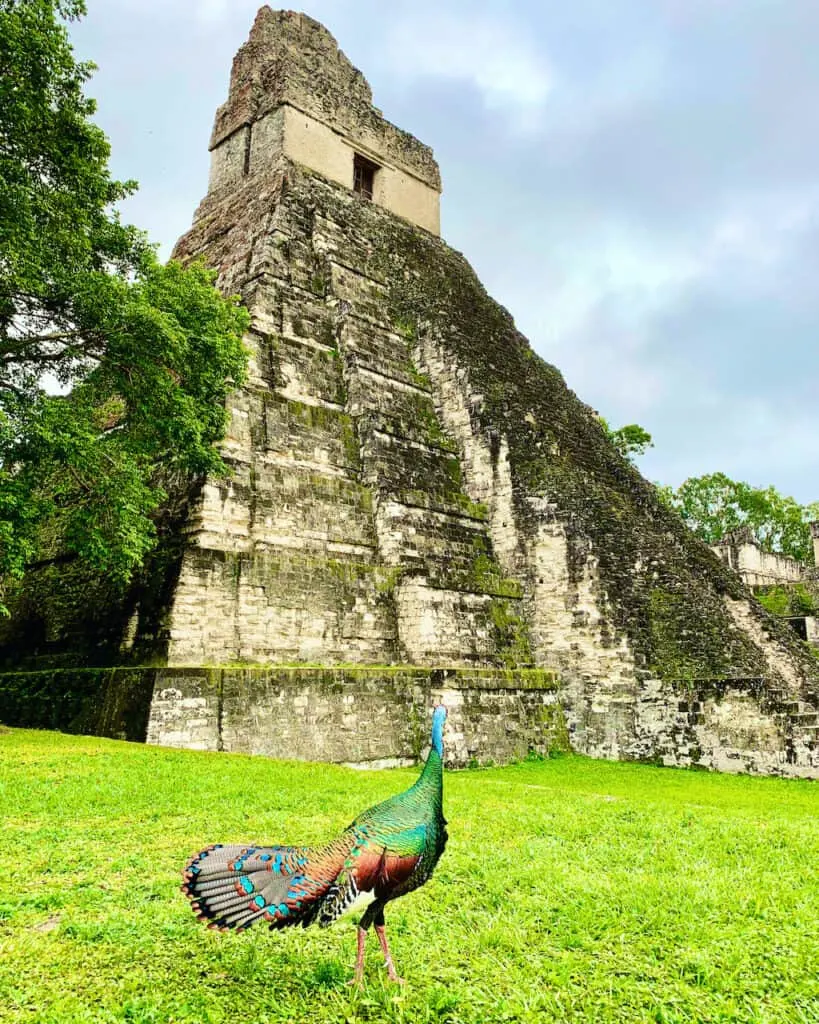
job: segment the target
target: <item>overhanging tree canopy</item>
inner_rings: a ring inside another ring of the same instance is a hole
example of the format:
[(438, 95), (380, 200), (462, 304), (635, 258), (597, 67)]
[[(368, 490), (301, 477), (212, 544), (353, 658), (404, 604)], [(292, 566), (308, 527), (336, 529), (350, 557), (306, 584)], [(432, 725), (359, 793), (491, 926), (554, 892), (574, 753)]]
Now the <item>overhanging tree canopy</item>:
[(732, 480), (721, 472), (686, 479), (676, 491), (669, 487), (659, 489), (662, 499), (678, 512), (689, 527), (706, 543), (714, 544), (736, 528), (746, 527), (763, 550), (780, 553), (809, 564), (813, 562), (813, 547), (808, 523), (819, 518), (819, 502), (804, 507), (790, 497), (781, 495), (772, 487), (760, 488)]
[(222, 471), (223, 464), (213, 443), (224, 433), (226, 393), (245, 376), (246, 356), (241, 340), (248, 316), (235, 299), (222, 298), (213, 286), (213, 274), (201, 266), (162, 265), (142, 232), (121, 223), (113, 205), (136, 189), (135, 183), (113, 181), (108, 168), (109, 144), (103, 132), (91, 120), (96, 104), (82, 92), (94, 66), (76, 62), (64, 22), (85, 15), (84, 0), (0, 0), (0, 608), (3, 582), (21, 574), (42, 543), (42, 525), (47, 522), (63, 549), (126, 582), (155, 542), (154, 514), (166, 495), (161, 481), (173, 475)]

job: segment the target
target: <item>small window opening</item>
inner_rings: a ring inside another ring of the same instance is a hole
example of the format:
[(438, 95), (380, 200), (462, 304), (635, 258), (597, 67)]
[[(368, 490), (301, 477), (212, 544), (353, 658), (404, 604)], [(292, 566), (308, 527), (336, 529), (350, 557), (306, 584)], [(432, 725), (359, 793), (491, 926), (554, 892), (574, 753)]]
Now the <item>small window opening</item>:
[(377, 164), (358, 154), (354, 154), (354, 171), (353, 190), (367, 200), (372, 200), (373, 196), (375, 175), (379, 168)]

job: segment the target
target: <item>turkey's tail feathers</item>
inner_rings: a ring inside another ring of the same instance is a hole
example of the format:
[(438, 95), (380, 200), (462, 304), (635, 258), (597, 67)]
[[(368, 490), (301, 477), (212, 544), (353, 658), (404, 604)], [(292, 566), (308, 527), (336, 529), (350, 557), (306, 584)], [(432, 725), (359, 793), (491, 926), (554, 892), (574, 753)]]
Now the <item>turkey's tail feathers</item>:
[(199, 919), (208, 922), (208, 928), (244, 930), (259, 921), (266, 921), (271, 928), (286, 928), (290, 925), (301, 925), (305, 928), (317, 919), (322, 926), (330, 925), (348, 908), (360, 891), (373, 889), (383, 860), (383, 849), (368, 850), (365, 835), (349, 830), (326, 847), (316, 850), (301, 846), (211, 846), (190, 858), (184, 868), (182, 890)]
[(243, 930), (261, 919), (275, 929), (302, 922), (327, 885), (317, 884), (308, 876), (309, 848), (282, 846), (261, 847), (213, 844), (192, 857), (184, 868), (182, 890), (191, 901), (192, 908), (200, 920), (206, 921), (209, 928)]

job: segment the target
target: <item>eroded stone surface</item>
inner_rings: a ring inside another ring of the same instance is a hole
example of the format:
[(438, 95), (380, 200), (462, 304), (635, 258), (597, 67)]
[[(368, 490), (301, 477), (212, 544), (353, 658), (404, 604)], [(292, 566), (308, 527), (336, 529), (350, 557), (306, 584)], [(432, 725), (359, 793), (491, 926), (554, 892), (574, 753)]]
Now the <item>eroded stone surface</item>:
[(566, 749), (567, 743), (555, 677), (542, 671), (433, 670), (409, 667), (331, 668), (212, 669), (207, 674), (195, 669), (158, 670), (147, 740), (151, 743), (301, 759), (331, 761), (369, 767), (413, 763), (426, 754), (432, 703), (444, 701), (449, 711), (445, 735), (447, 764), (455, 768), (492, 759), (502, 761)]
[(233, 64), (228, 101), (218, 110), (211, 140), (210, 193), (234, 189), (246, 179), (262, 175), (282, 155), (350, 189), (354, 184), (354, 156), (365, 157), (376, 168), (372, 183), (373, 201), (437, 234), (439, 227), (440, 174), (430, 148), (386, 120), (372, 104), (371, 89), (361, 73), (354, 68), (325, 28), (305, 14), (262, 7), (247, 42), (240, 48)]

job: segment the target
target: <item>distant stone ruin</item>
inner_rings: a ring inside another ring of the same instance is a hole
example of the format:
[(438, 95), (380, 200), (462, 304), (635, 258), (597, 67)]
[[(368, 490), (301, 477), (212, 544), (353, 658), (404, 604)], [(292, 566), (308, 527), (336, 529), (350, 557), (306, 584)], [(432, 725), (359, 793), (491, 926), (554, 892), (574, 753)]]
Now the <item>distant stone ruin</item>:
[(376, 765), (418, 758), (433, 698), (450, 705), (447, 751), (453, 765), (505, 760), (567, 747), (593, 756), (809, 777), (819, 777), (819, 661), (790, 628), (756, 603), (738, 575), (693, 535), (611, 443), (590, 409), (568, 390), (559, 372), (536, 356), (508, 313), (489, 298), (468, 263), (438, 237), (440, 176), (431, 151), (373, 109), (369, 87), (322, 26), (305, 15), (262, 8), (233, 65), (228, 101), (216, 114), (209, 190), (174, 256), (217, 267), (222, 290), (241, 294), (252, 315), (250, 380), (233, 394), (223, 451), (233, 473), (184, 493), (166, 516), (161, 550), (124, 601), (65, 565), (31, 574), (12, 621), (0, 634), (7, 665), (43, 671), (0, 675), (0, 717), (17, 722), (43, 722), (167, 744)]
[(717, 543), (712, 545), (712, 549), (724, 563), (737, 572), (748, 587), (795, 583), (813, 578), (816, 574), (815, 568), (819, 565), (819, 522), (810, 524), (813, 539), (815, 566), (809, 566), (790, 557), (777, 553), (764, 550), (756, 541), (749, 527), (742, 527), (731, 531)]
[(716, 544), (711, 548), (722, 561), (736, 572), (755, 595), (769, 606), (773, 606), (803, 640), (819, 650), (819, 557), (819, 521), (810, 525), (814, 549), (814, 565), (808, 565), (786, 556), (764, 550), (757, 542), (749, 528), (743, 527), (730, 532)]

